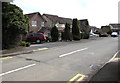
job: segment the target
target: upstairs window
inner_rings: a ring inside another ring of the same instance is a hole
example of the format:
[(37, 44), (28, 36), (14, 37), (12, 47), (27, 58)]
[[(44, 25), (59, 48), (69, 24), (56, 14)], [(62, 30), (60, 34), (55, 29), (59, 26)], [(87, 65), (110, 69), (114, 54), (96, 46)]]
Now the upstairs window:
[(32, 21), (32, 26), (35, 27), (37, 26), (37, 21)]
[(44, 27), (44, 22), (41, 22), (41, 26)]

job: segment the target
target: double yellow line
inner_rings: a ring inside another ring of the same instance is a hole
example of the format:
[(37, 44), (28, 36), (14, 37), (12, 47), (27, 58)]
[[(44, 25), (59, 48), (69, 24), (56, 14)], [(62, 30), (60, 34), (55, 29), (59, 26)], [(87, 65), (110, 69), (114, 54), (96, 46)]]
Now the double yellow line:
[(75, 81), (75, 83), (79, 83), (81, 81), (86, 77), (88, 76), (82, 74), (78, 74), (75, 76), (66, 83), (73, 83), (71, 82)]
[(47, 48), (38, 48), (37, 50), (33, 50), (33, 52), (45, 50), (49, 49)]
[(0, 60), (9, 59), (14, 58), (12, 57), (2, 57), (4, 58), (0, 58)]

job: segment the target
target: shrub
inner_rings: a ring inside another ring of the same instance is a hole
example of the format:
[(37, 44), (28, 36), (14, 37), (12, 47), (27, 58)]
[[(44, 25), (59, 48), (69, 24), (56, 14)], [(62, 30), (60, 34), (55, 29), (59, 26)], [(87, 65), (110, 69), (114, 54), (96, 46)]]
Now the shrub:
[(46, 42), (51, 42), (52, 40), (50, 37), (46, 37)]
[(90, 35), (89, 33), (85, 33), (83, 38), (85, 39), (89, 39)]
[(2, 26), (2, 49), (6, 49), (11, 48), (14, 46), (14, 47), (18, 45), (17, 44), (21, 41), (19, 37), (20, 35), (26, 33), (28, 30), (28, 17), (25, 15), (23, 13), (21, 9), (22, 8), (20, 8), (17, 6), (7, 2), (2, 2), (2, 14), (1, 12), (2, 16), (2, 22), (3, 20)]
[(80, 33), (78, 25), (78, 20), (77, 19), (73, 19), (72, 28), (72, 30), (73, 40), (80, 40)]
[(70, 35), (70, 24), (66, 23), (65, 26), (64, 33), (63, 37), (64, 35), (65, 40), (71, 40)]
[(30, 43), (28, 42), (22, 41), (21, 43), (20, 41), (20, 46), (22, 46), (29, 47), (30, 45)]
[(56, 26), (54, 26), (51, 30), (51, 37), (53, 42), (58, 41), (59, 35), (59, 34), (58, 30)]

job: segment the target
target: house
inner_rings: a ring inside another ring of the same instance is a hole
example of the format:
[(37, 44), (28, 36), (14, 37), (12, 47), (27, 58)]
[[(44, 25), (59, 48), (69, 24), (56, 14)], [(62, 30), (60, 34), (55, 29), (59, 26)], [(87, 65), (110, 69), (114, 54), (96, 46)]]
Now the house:
[(51, 28), (47, 27), (43, 27), (37, 32), (39, 33), (43, 33), (47, 36), (50, 37), (51, 36), (50, 33)]
[(42, 16), (39, 12), (37, 12), (33, 13), (26, 14), (29, 18), (29, 32), (32, 32), (37, 33), (43, 26), (44, 28), (45, 21)]
[(85, 33), (89, 33), (90, 32), (90, 28), (89, 24), (88, 19), (82, 19), (80, 20), (79, 21), (80, 31)]
[(59, 32), (63, 32), (65, 28), (65, 24), (67, 23), (70, 24), (70, 28), (72, 31), (72, 19), (69, 18), (59, 17), (57, 22), (56, 25), (57, 29), (58, 27)]
[(112, 31), (114, 31), (120, 33), (120, 24), (118, 23), (112, 23), (114, 24), (109, 24), (110, 28), (111, 26)]
[(91, 31), (89, 32), (94, 33), (100, 33), (100, 28), (98, 28), (95, 26), (90, 26)]
[(47, 27), (51, 28), (55, 26), (58, 20), (57, 21), (58, 17), (57, 15), (45, 14), (43, 14), (42, 16), (45, 20), (46, 21), (45, 26), (46, 27)]
[(45, 19), (46, 23), (45, 22), (45, 27), (47, 27), (51, 28), (55, 26), (58, 28), (59, 32), (63, 32), (65, 27), (65, 24), (68, 23), (71, 25), (72, 25), (72, 19), (68, 18), (60, 17), (56, 15), (47, 14), (43, 14), (43, 18)]

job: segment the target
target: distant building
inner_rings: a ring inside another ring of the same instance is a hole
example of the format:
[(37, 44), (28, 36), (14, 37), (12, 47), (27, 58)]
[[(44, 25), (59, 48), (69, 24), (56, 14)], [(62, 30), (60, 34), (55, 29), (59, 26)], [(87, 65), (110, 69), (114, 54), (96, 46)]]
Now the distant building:
[(115, 23), (113, 24), (109, 24), (110, 28), (111, 26), (112, 31), (119, 32), (120, 32), (120, 24), (119, 23)]

